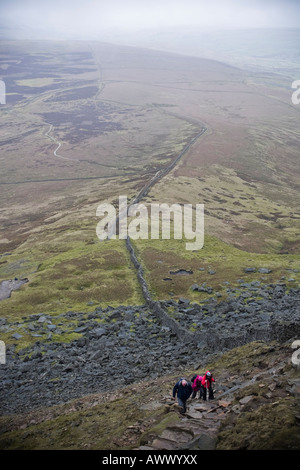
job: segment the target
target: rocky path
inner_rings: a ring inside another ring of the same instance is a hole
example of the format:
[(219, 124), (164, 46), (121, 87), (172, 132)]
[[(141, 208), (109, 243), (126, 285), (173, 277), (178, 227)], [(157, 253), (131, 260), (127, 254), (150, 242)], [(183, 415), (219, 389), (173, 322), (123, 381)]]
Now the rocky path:
[[(24, 334), (27, 330), (38, 336), (49, 335), (49, 340), (44, 343), (39, 343), (15, 355), (13, 349), (8, 351), (7, 364), (1, 367), (0, 407), (2, 416), (7, 418), (1, 432), (0, 447), (7, 444), (6, 437), (10, 431), (20, 431), (22, 442), (31, 433), (23, 432), (26, 428), (60, 416), (73, 437), (76, 420), (66, 418), (70, 413), (80, 411), (83, 420), (82, 425), (89, 420), (96, 425), (97, 432), (101, 435), (107, 416), (103, 415), (104, 422), (99, 422), (99, 417), (105, 410), (117, 420), (119, 407), (114, 402), (134, 403), (132, 411), (123, 410), (129, 423), (120, 437), (112, 436), (112, 442), (117, 449), (189, 451), (219, 449), (220, 429), (229, 425), (229, 435), (236, 427), (236, 421), (250, 410), (253, 414), (242, 448), (249, 446), (249, 437), (257, 434), (254, 416), (262, 416), (269, 420), (262, 430), (267, 433), (270, 426), (276, 434), (282, 432), (282, 419), (287, 415), (286, 410), (295, 414), (295, 427), (299, 422), (300, 375), (291, 364), (291, 340), (284, 344), (268, 344), (260, 340), (237, 349), (209, 357), (200, 349), (191, 348), (189, 344), (179, 343), (172, 331), (160, 326), (145, 306), (139, 307), (109, 309), (100, 313), (106, 317), (105, 324), (96, 322), (99, 312), (87, 315), (71, 313), (61, 316), (57, 324), (50, 316), (31, 316), (31, 321), (12, 325), (2, 321), (2, 328), (13, 334), (15, 326)], [(197, 399), (187, 401), (187, 414), (181, 415), (179, 406), (171, 398), (173, 387), (179, 376), (185, 376), (197, 372), (210, 362), (215, 379), (215, 400), (205, 401)], [(75, 329), (83, 335), (68, 345), (50, 340), (54, 331), (63, 336), (65, 328), (70, 328), (70, 324), (64, 322), (67, 318), (73, 320)], [(56, 439), (54, 430), (49, 438), (45, 436), (45, 444), (54, 445), (51, 440)], [(88, 439), (80, 437), (80, 446), (90, 445)], [(38, 436), (39, 428), (30, 430)], [(291, 420), (285, 427), (289, 433)], [(243, 423), (237, 432), (243, 432)], [(98, 448), (94, 440), (92, 448)], [(256, 413), (261, 408), (261, 415)]]
[[(184, 450), (188, 449), (201, 450), (211, 450), (215, 449), (216, 439), (221, 420), (225, 418), (228, 411), (227, 406), (227, 402), (205, 402), (195, 399), (190, 404), (184, 417), (182, 417), (179, 423), (168, 425), (162, 432), (146, 445), (139, 446), (136, 450)], [(174, 408), (176, 409), (176, 404)]]
[[(288, 370), (287, 363), (287, 358), (278, 356), (277, 359), (272, 359), (273, 363), (266, 362), (264, 368), (251, 376), (251, 368), (249, 372), (249, 377), (242, 378), (237, 385), (232, 386), (231, 378), (225, 375), (218, 376), (218, 380), (226, 390), (225, 392), (215, 392), (215, 399), (206, 401), (198, 398), (188, 400), (186, 413), (181, 415), (179, 406), (166, 397), (166, 405), (169, 409), (168, 413), (177, 413), (180, 419), (176, 423), (171, 422), (159, 432), (150, 433), (147, 441), (135, 449), (140, 450), (215, 450), (221, 425), (224, 420), (232, 415), (236, 417), (244, 411), (254, 410), (260, 407), (275, 407), (286, 397), (295, 397), (299, 405), (300, 391), (300, 377), (298, 373), (294, 379), (288, 379), (285, 371)], [(257, 392), (250, 393), (256, 386), (262, 390), (262, 395), (258, 396)], [(295, 417), (299, 422), (299, 409), (295, 408)]]

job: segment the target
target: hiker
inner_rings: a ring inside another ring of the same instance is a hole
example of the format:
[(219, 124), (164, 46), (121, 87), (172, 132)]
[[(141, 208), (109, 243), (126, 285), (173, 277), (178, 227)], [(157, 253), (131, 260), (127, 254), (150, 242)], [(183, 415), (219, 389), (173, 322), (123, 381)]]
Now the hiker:
[(192, 387), (190, 382), (183, 378), (181, 378), (175, 385), (173, 389), (173, 399), (175, 400), (176, 395), (177, 393), (177, 397), (178, 405), (183, 408), (182, 409), (181, 413), (185, 413), (186, 411), (186, 402), (192, 393)]
[(197, 393), (199, 390), (199, 398), (200, 400), (203, 396), (202, 376), (195, 374), (191, 379), (193, 392), (192, 393), (192, 399), (196, 398)]
[(215, 380), (212, 375), (210, 371), (206, 371), (202, 379), (203, 393), (203, 400), (206, 400), (207, 396), (207, 389), (209, 393), (209, 400), (214, 399), (214, 395), (212, 387), (212, 382), (215, 382)]

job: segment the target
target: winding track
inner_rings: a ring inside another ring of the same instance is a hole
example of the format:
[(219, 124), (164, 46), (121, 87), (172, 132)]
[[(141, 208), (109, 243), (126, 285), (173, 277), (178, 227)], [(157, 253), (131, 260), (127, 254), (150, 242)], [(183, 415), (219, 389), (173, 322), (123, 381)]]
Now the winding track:
[(57, 152), (60, 148), (61, 147), (61, 143), (56, 140), (55, 138), (50, 135), (50, 131), (51, 133), (53, 129), (53, 125), (51, 124), (48, 131), (44, 134), (48, 137), (57, 145), (57, 147), (54, 151), (53, 153), (55, 157), (60, 158), (65, 160), (74, 161), (78, 161), (78, 160), (62, 156), (57, 154)]

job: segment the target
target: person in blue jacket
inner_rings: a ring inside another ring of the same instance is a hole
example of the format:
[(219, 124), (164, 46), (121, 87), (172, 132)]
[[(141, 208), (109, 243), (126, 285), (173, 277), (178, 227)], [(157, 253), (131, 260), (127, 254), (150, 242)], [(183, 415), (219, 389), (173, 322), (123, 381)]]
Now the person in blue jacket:
[(192, 393), (193, 392), (192, 387), (190, 382), (183, 378), (181, 378), (175, 385), (173, 389), (173, 399), (175, 400), (177, 393), (177, 397), (178, 405), (183, 408), (182, 409), (181, 413), (185, 413), (186, 411), (186, 403), (188, 399)]

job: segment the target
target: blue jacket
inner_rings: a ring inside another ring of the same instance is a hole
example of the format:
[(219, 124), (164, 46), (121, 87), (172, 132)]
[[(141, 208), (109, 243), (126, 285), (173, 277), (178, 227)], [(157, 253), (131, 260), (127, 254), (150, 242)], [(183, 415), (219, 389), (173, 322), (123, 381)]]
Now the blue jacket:
[(184, 401), (185, 401), (189, 398), (193, 391), (190, 382), (187, 381), (187, 383), (184, 387), (181, 383), (182, 379), (180, 379), (175, 385), (173, 389), (173, 397), (175, 398), (177, 392), (177, 397)]

